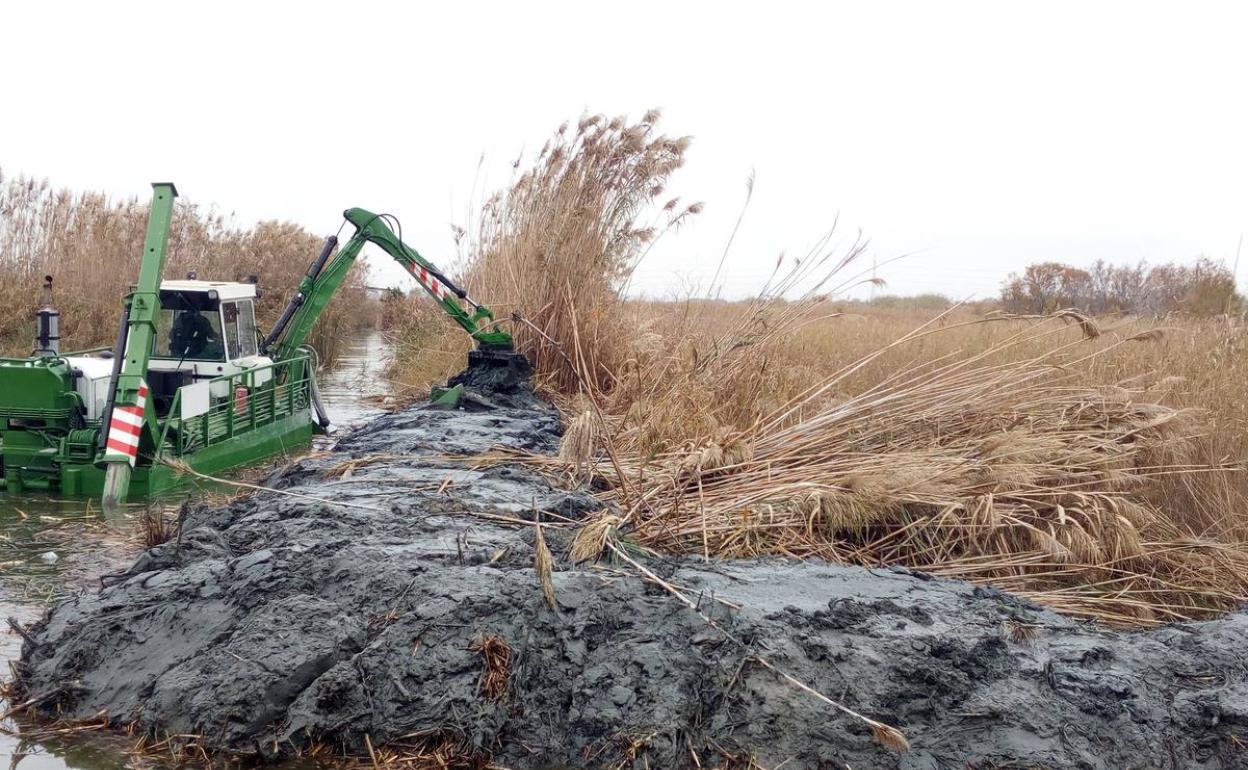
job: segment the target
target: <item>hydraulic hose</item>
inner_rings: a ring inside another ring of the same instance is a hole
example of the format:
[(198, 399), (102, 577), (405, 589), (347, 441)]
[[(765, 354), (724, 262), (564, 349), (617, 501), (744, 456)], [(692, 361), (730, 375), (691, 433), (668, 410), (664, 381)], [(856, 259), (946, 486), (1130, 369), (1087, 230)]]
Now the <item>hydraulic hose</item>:
[(125, 355), (129, 324), (130, 312), (129, 304), (125, 303), (113, 353), (113, 364), (108, 387), (108, 395), (104, 411), (101, 416), (99, 432), (97, 442), (97, 451), (104, 452), (107, 443), (108, 427), (111, 423), (112, 413), (115, 405), (117, 385), (122, 368)]
[(322, 401), (316, 377), (316, 372), (319, 367), (319, 356), (311, 346), (306, 345), (301, 348), (309, 354), (309, 391), (311, 404), (315, 412), (318, 423), (327, 434), (332, 431), (332, 423), (327, 410)]
[[(282, 335), (295, 314), (307, 299), (303, 291), (299, 291), (291, 300), (268, 335), (261, 344), (260, 352), (266, 355), (272, 346)], [(320, 253), (310, 266), (305, 277), (310, 281), (315, 281), (321, 272), (338, 243), (337, 235), (331, 235), (326, 240)]]
[(310, 373), (309, 377), (310, 385), (310, 394), (311, 402), (316, 414), (318, 422), (323, 430), (330, 432), (333, 426), (327, 411), (322, 402), (318, 386), (315, 375)]

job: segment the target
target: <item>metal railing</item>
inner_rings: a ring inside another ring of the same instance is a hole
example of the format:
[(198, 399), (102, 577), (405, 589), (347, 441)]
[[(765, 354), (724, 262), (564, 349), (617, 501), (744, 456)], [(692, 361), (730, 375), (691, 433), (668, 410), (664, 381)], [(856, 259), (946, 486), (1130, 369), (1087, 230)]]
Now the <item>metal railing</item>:
[(208, 381), (210, 392), (225, 392), (224, 396), (210, 396), (210, 406), (206, 412), (184, 419), (180, 418), (182, 389), (176, 393), (162, 427), (156, 460), (171, 455), (175, 458), (239, 437), (310, 407), (311, 366), (308, 356), (297, 356), (272, 364), (248, 369), (236, 374), (224, 375)]

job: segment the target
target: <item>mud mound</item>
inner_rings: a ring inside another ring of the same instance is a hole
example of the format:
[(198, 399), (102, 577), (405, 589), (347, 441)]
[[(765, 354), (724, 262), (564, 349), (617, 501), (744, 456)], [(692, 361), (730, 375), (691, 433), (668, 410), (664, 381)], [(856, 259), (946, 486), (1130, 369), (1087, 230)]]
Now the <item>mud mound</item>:
[[(182, 540), (147, 551), (127, 573), (51, 610), (24, 651), (20, 682), (47, 713), (88, 720), (103, 710), (114, 720), (154, 731), (199, 734), (209, 748), (270, 757), (324, 742), (350, 753), (415, 734), (447, 736), (507, 767), (726, 767), (753, 754), (767, 767), (818, 770), (829, 768), (1246, 768), (1242, 741), (1248, 739), (1248, 614), (1124, 635), (1083, 625), (994, 591), (899, 571), (768, 560), (721, 563), (649, 559), (649, 567), (701, 600), (701, 608), (753, 649), (747, 653), (663, 592), (623, 569), (555, 570), (556, 612), (546, 607), (533, 571), (533, 528), (522, 523), (539, 509), (547, 522), (576, 520), (597, 505), (587, 494), (555, 490), (541, 476), (517, 467), (478, 468), (442, 456), (504, 445), (554, 452), (558, 419), (548, 408), (480, 407), (482, 412), (440, 411), (418, 406), (387, 416), (341, 440), (333, 453), (296, 463), (271, 481), (289, 492), (342, 504), (268, 492), (224, 506), (188, 510)], [(874, 744), (868, 731), (787, 684), (752, 660), (755, 651), (850, 707), (903, 728), (914, 748), (902, 756)], [(501, 687), (486, 687), (485, 638), (511, 648)], [(564, 544), (559, 528), (546, 534), (558, 558)]]
[(540, 408), (544, 405), (534, 396), (530, 381), (532, 366), (525, 356), (510, 350), (484, 350), (478, 349), (469, 352), (467, 368), (449, 380), (448, 386), (462, 385), (475, 395), (488, 394), (489, 402), (511, 407)]

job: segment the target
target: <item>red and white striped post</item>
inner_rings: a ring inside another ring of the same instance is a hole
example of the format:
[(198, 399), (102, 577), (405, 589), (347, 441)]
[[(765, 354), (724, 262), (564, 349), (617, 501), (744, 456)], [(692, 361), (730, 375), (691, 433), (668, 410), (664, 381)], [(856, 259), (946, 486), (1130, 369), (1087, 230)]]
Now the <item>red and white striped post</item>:
[(104, 460), (126, 459), (132, 469), (135, 465), (144, 419), (148, 388), (146, 382), (141, 380), (136, 404), (132, 406), (115, 405), (113, 410), (108, 433)]

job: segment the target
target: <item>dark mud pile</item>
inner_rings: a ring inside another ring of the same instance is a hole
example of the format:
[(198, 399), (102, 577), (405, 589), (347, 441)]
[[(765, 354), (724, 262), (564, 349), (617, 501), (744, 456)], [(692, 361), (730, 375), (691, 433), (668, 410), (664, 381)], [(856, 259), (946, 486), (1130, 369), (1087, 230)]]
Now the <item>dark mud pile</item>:
[[(665, 592), (623, 569), (569, 570), (562, 556), (566, 535), (546, 529), (556, 560), (557, 612), (546, 607), (533, 568), (533, 527), (511, 524), (545, 510), (544, 520), (578, 519), (596, 506), (590, 496), (554, 489), (534, 472), (515, 466), (477, 468), (444, 455), (473, 453), (498, 445), (553, 452), (560, 432), (556, 413), (512, 394), (504, 401), (487, 394), (467, 401), (471, 411), (441, 411), (418, 406), (382, 418), (340, 441), (334, 453), (298, 462), (269, 481), (290, 493), (337, 501), (343, 505), (272, 493), (187, 513), (181, 541), (150, 549), (123, 575), (50, 611), (24, 650), (20, 681), (47, 714), (88, 720), (104, 709), (113, 720), (157, 732), (199, 734), (210, 749), (265, 756), (286, 755), (317, 742), (351, 753), (413, 735), (453, 737), (471, 752), (512, 768), (607, 767), (739, 767), (752, 754), (765, 766), (804, 770), (892, 768), (1245, 768), (1248, 762), (1248, 614), (1140, 633), (1117, 633), (1074, 622), (997, 592), (904, 572), (773, 561), (702, 564), (696, 560), (646, 559), (648, 566), (702, 601), (702, 608), (751, 649), (743, 650)], [(902, 755), (873, 743), (869, 730), (786, 683), (752, 659), (759, 653), (835, 699), (904, 730), (913, 748)], [(483, 693), (484, 656), (474, 642), (496, 636), (513, 650), (501, 698)]]

